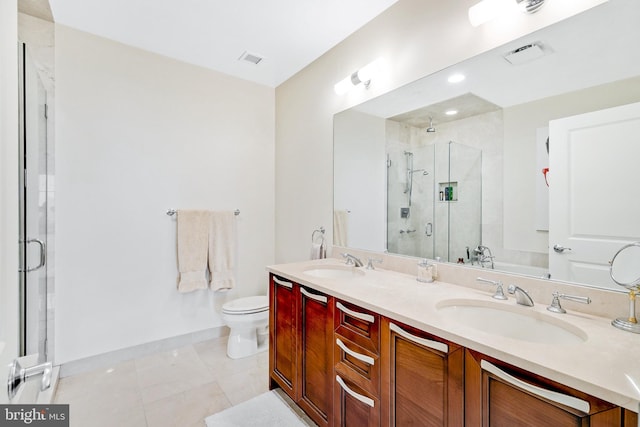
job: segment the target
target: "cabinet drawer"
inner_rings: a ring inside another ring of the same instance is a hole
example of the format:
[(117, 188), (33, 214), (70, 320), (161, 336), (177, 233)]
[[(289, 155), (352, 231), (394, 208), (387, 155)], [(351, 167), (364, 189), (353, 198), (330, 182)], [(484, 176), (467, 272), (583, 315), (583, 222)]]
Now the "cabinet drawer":
[(361, 389), (348, 379), (344, 378), (339, 375), (335, 375), (334, 402), (334, 425), (337, 427), (378, 427), (381, 425), (380, 416), (380, 401), (377, 397), (369, 395), (366, 391)]
[(341, 301), (336, 301), (335, 318), (336, 333), (346, 338), (350, 341), (377, 355), (380, 347), (379, 337), (380, 321), (380, 315), (352, 304)]
[(620, 426), (622, 421), (622, 412), (619, 407), (582, 392), (468, 349), (465, 353), (465, 402), (466, 408), (465, 413), (466, 425), (516, 425), (536, 427), (542, 425), (565, 426), (563, 425)]
[(343, 378), (347, 378), (361, 388), (376, 396), (379, 396), (380, 386), (380, 366), (379, 355), (371, 352), (364, 348), (359, 346), (345, 337), (335, 333), (334, 347), (335, 372)]

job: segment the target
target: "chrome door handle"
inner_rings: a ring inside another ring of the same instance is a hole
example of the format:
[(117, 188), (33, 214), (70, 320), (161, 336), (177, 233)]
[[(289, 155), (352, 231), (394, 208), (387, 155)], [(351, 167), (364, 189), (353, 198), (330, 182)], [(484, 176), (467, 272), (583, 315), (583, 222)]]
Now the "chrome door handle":
[(553, 250), (557, 253), (562, 253), (566, 251), (571, 251), (572, 249), (573, 248), (564, 247), (557, 244), (556, 244), (553, 246)]
[(425, 232), (426, 236), (432, 236), (433, 230), (433, 224), (431, 223), (427, 223)]
[[(46, 245), (42, 240), (33, 238), (35, 239), (29, 239), (23, 242), (26, 244), (33, 243), (38, 243), (40, 250), (40, 258), (39, 263), (37, 266), (30, 268), (26, 264), (25, 267), (20, 269), (20, 272), (31, 272), (39, 269), (43, 267), (46, 263)], [(25, 259), (25, 265), (27, 262)]]

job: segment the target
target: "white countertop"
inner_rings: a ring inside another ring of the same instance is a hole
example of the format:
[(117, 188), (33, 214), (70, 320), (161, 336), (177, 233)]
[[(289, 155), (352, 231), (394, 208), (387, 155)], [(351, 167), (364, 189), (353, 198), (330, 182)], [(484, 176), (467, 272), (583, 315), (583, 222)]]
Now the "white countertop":
[[(401, 322), (577, 389), (638, 413), (640, 402), (640, 335), (623, 331), (613, 327), (610, 320), (588, 314), (567, 310), (567, 314), (555, 314), (546, 310), (546, 305), (537, 304), (533, 307), (518, 306), (511, 295), (507, 301), (498, 301), (491, 298), (493, 289), (481, 284), (475, 289), (438, 281), (431, 283), (419, 283), (414, 276), (382, 269), (370, 270), (359, 268), (364, 274), (345, 279), (323, 278), (307, 275), (304, 271), (320, 266), (344, 266), (344, 262), (333, 258), (269, 266), (268, 271), (298, 283), (376, 312)], [(536, 311), (535, 317), (547, 319), (552, 323), (562, 322), (572, 329), (576, 328), (587, 335), (586, 342), (549, 344), (504, 337), (481, 331), (456, 320), (440, 311), (438, 307), (455, 299), (477, 301), (479, 305), (506, 304), (510, 311)]]

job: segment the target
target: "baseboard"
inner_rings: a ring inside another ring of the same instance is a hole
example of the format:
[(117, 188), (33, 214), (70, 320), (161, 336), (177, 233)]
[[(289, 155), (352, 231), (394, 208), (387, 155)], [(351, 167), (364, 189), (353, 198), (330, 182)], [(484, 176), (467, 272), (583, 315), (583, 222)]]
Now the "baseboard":
[(143, 344), (109, 352), (65, 363), (60, 365), (60, 378), (76, 375), (96, 369), (108, 367), (114, 364), (160, 352), (169, 350), (207, 340), (222, 337), (229, 334), (229, 330), (226, 325), (217, 327)]

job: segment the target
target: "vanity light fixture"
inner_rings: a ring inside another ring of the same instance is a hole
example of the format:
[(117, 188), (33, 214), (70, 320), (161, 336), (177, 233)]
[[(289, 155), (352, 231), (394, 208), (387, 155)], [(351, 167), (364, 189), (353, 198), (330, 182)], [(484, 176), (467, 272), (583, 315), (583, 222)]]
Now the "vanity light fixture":
[(472, 26), (477, 27), (495, 18), (499, 15), (506, 12), (516, 4), (522, 12), (529, 13), (536, 13), (544, 4), (546, 0), (483, 0), (468, 9), (468, 17)]
[(380, 57), (372, 62), (361, 68), (334, 85), (335, 92), (339, 95), (343, 95), (353, 88), (361, 84), (368, 89), (371, 81), (379, 71), (381, 61)]

